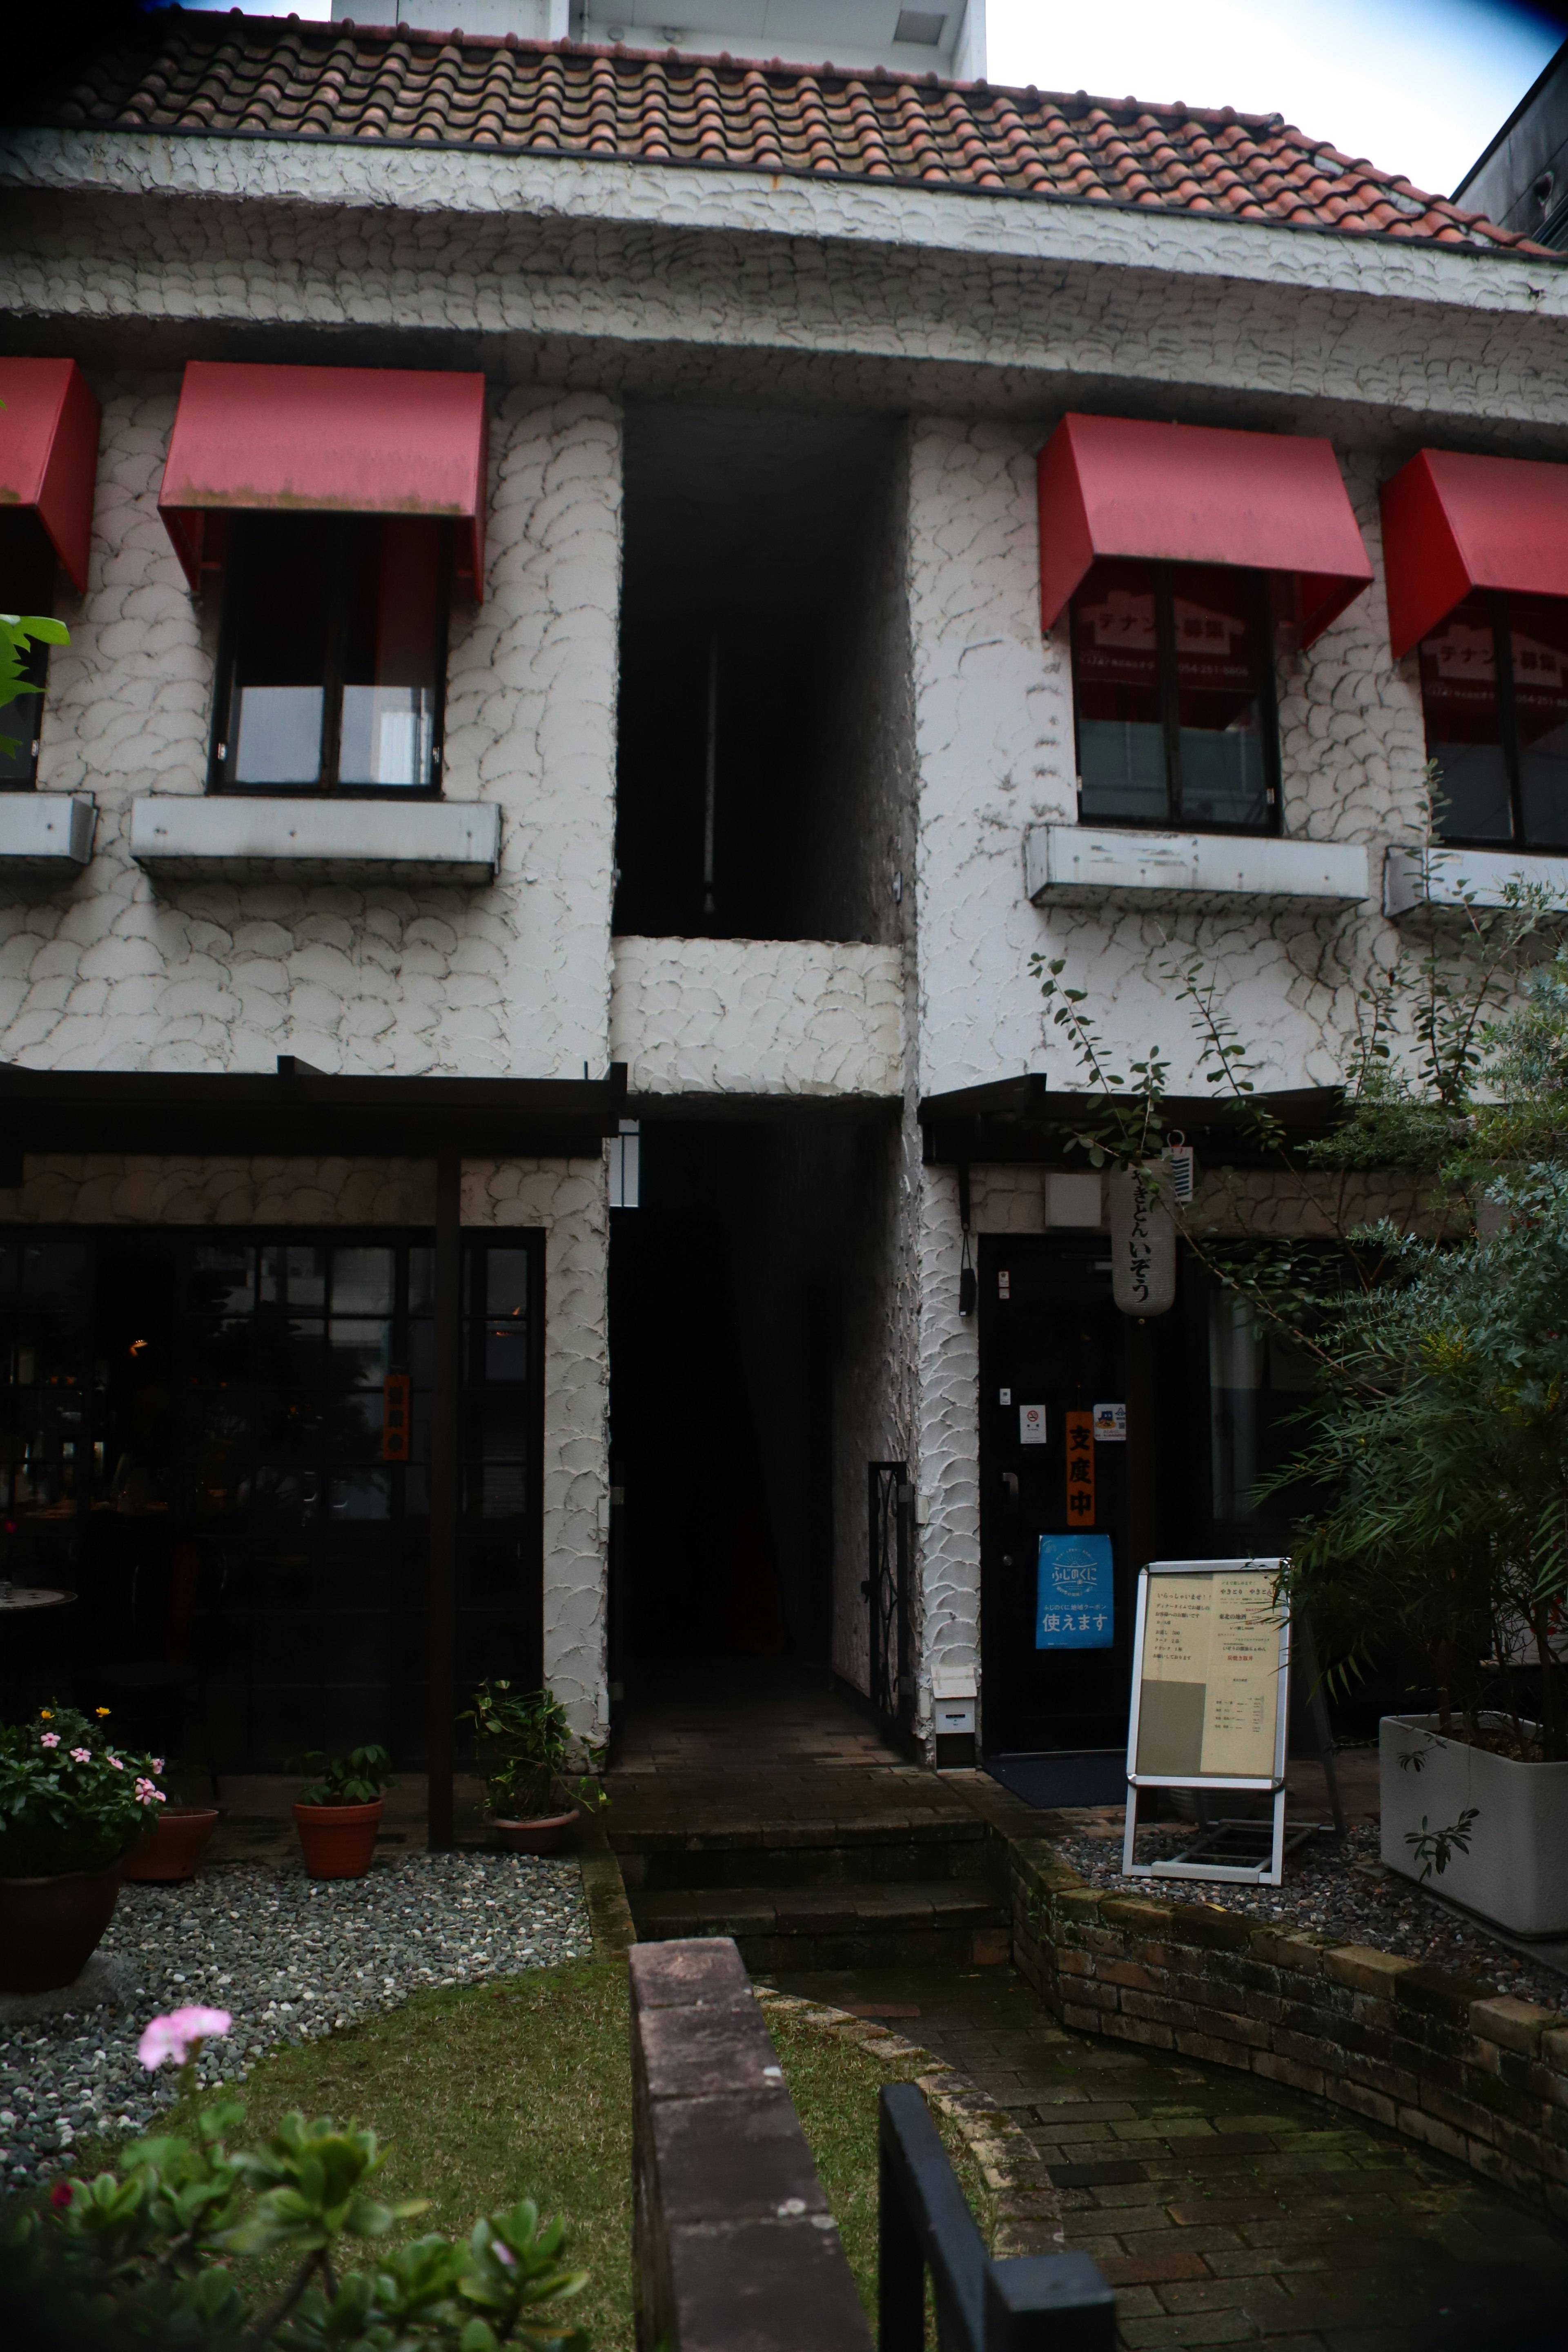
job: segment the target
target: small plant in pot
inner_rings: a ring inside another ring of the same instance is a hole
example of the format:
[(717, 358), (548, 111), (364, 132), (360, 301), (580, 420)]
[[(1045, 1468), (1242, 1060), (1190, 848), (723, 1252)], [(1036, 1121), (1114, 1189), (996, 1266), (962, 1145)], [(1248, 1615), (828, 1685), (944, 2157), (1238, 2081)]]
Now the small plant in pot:
[(372, 1744), (330, 1759), (317, 1750), (307, 1754), (302, 1762), (318, 1774), (292, 1807), (309, 1876), (318, 1879), (357, 1877), (368, 1874), (383, 1811), (383, 1791), (395, 1785), (390, 1758), (385, 1748)]
[(158, 1784), (163, 1759), (127, 1752), (107, 1731), (107, 1707), (90, 1717), (55, 1705), (21, 1725), (0, 1727), (0, 1992), (24, 1994), (57, 1990), (73, 1984), (98, 1945), (113, 1913), (127, 1858), (152, 1826), (166, 1798)]
[(560, 1852), (572, 1842), (584, 1811), (597, 1811), (608, 1800), (594, 1781), (582, 1776), (568, 1791), (567, 1776), (572, 1769), (574, 1743), (564, 1708), (546, 1686), (531, 1693), (519, 1693), (508, 1680), (495, 1679), (477, 1685), (471, 1707), (458, 1718), (474, 1727), (477, 1760), (485, 1784), (489, 1825), (499, 1843), (511, 1850), (543, 1854)]

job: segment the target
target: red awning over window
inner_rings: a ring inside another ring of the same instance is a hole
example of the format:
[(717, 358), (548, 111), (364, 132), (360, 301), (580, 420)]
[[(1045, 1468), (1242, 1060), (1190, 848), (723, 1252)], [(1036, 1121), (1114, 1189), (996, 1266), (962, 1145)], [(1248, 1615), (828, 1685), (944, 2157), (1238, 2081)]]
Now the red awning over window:
[(193, 586), (221, 567), (220, 538), (208, 529), (209, 517), (240, 510), (318, 511), (455, 519), (459, 523), (458, 577), (478, 601), (482, 595), (486, 447), (485, 383), (480, 373), (191, 362), (186, 366), (159, 499), (160, 511)]
[(79, 593), (86, 589), (101, 409), (75, 362), (68, 359), (0, 356), (0, 504), (33, 509)]
[(1391, 645), (1399, 657), (1433, 632), (1453, 608), (1477, 589), (1568, 598), (1568, 465), (1423, 449), (1384, 486), (1381, 493)]
[(1097, 558), (1122, 557), (1247, 568), (1274, 574), (1279, 609), (1300, 645), (1309, 645), (1372, 580), (1372, 571), (1331, 445), (1327, 440), (1068, 414), (1042, 450), (1038, 461), (1042, 605), (1045, 627), (1054, 625)]

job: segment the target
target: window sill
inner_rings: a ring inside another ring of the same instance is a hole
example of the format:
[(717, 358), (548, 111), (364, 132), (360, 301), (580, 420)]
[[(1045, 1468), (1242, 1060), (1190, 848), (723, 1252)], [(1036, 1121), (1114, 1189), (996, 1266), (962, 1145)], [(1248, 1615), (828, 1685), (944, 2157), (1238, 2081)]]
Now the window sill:
[(493, 882), (499, 864), (500, 811), (494, 803), (413, 800), (401, 803), (327, 798), (161, 795), (136, 800), (132, 806), (131, 856), (150, 873), (171, 879), (283, 877), (297, 880), (355, 878), (411, 883), (434, 882), (481, 885)]
[(1163, 903), (1235, 905), (1247, 899), (1270, 907), (1293, 906), (1321, 911), (1355, 906), (1371, 896), (1369, 852), (1360, 845), (1276, 837), (1114, 830), (1048, 824), (1029, 828), (1026, 835), (1026, 888), (1034, 904)]
[(1545, 886), (1568, 908), (1568, 856), (1514, 850), (1442, 849), (1432, 853), (1390, 848), (1384, 860), (1384, 910), (1391, 919), (1464, 919), (1472, 908), (1480, 914), (1506, 907), (1505, 886), (1512, 880)]
[(97, 812), (92, 797), (32, 790), (0, 791), (0, 877), (70, 880), (82, 871), (91, 856)]

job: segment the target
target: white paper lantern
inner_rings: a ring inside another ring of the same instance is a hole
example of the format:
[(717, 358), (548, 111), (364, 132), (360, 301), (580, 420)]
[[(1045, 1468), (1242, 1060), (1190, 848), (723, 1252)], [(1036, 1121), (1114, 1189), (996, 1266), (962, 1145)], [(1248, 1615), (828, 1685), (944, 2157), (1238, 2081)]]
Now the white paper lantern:
[(1108, 1181), (1113, 1294), (1116, 1307), (1126, 1315), (1146, 1318), (1166, 1313), (1175, 1302), (1176, 1229), (1163, 1191), (1156, 1189), (1153, 1170), (1115, 1171)]

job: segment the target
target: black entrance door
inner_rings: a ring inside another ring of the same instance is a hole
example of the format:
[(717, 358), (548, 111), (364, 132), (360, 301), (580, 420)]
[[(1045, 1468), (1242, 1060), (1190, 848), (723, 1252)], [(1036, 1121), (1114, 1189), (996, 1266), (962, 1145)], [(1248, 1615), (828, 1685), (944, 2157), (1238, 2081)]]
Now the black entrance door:
[[(1126, 1398), (1126, 1326), (1114, 1303), (1104, 1241), (1085, 1235), (981, 1238), (979, 1245), (980, 1436), (983, 1646), (985, 1744), (989, 1755), (1125, 1748), (1133, 1573), (1126, 1538), (1126, 1448), (1117, 1426)], [(1109, 1540), (1110, 1608), (1099, 1572)], [(1074, 1540), (1051, 1544), (1041, 1590), (1041, 1538)], [(1070, 1608), (1074, 1578), (1081, 1580), (1081, 1608)]]

